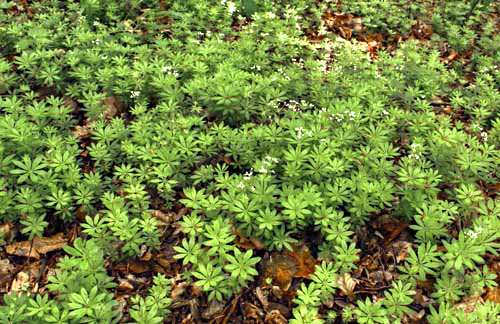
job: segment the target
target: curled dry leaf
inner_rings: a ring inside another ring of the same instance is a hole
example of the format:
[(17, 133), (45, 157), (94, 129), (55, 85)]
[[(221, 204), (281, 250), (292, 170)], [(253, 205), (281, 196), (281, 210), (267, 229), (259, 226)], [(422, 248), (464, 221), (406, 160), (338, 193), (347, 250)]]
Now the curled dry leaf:
[(406, 256), (408, 255), (408, 251), (412, 246), (413, 245), (409, 242), (403, 241), (399, 241), (392, 243), (388, 248), (387, 254), (385, 254), (389, 257), (392, 257), (397, 264), (398, 264), (405, 260)]
[(12, 282), (10, 292), (15, 292), (24, 291), (30, 288), (30, 275), (25, 272), (22, 271), (17, 274), (15, 278)]
[(264, 320), (264, 323), (269, 324), (284, 324), (288, 323), (287, 319), (277, 310), (271, 310), (266, 316)]
[(338, 277), (337, 281), (338, 287), (343, 295), (347, 296), (349, 298), (353, 298), (354, 296), (354, 290), (357, 284), (357, 281), (351, 277), (350, 273), (346, 273)]
[(160, 210), (153, 210), (151, 213), (152, 216), (156, 218), (164, 225), (168, 225), (173, 223), (180, 219), (179, 215), (173, 212), (164, 212)]
[(44, 254), (61, 249), (67, 244), (67, 240), (61, 232), (50, 237), (35, 237), (32, 242), (28, 241), (17, 242), (6, 246), (5, 249), (6, 252), (11, 255), (15, 255), (23, 257), (29, 257), (39, 259), (41, 254)]

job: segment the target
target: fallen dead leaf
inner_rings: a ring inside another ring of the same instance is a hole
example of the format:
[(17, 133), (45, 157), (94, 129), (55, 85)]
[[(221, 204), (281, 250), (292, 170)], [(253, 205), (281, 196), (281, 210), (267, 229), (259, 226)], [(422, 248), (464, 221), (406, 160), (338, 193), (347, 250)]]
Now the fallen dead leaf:
[(263, 286), (267, 286), (268, 284), (266, 281), (269, 277), (272, 281), (272, 285), (277, 286), (282, 290), (286, 291), (290, 288), (292, 280), (298, 270), (297, 264), (294, 259), (278, 254), (274, 254), (270, 259), (265, 265), (264, 270), (264, 274), (262, 278), (263, 282)]
[(35, 237), (32, 242), (28, 241), (16, 242), (5, 247), (6, 252), (11, 255), (15, 255), (23, 257), (29, 257), (39, 259), (41, 254), (44, 254), (61, 249), (67, 244), (67, 240), (62, 232), (49, 237)]
[(284, 324), (288, 323), (287, 319), (277, 310), (273, 310), (267, 314), (264, 320), (265, 323), (268, 324)]
[(255, 294), (257, 298), (260, 302), (264, 310), (267, 311), (269, 304), (269, 302), (267, 296), (261, 287), (257, 287), (255, 290)]
[(72, 132), (73, 136), (79, 139), (83, 139), (90, 138), (91, 136), (90, 130), (88, 126), (82, 126), (78, 125), (76, 126), (75, 126)]
[(8, 274), (14, 271), (15, 270), (15, 266), (11, 264), (9, 259), (0, 259), (0, 276)]
[(117, 287), (118, 289), (118, 290), (130, 292), (131, 291), (135, 288), (134, 287), (128, 280), (124, 279), (119, 279), (119, 283)]
[(29, 289), (29, 285), (30, 277), (27, 273), (21, 271), (17, 274), (15, 278), (12, 282), (10, 291), (13, 292), (25, 291)]
[(123, 273), (128, 273), (139, 274), (147, 272), (151, 270), (149, 264), (145, 262), (133, 260), (133, 261), (128, 262), (125, 264), (121, 264), (117, 266), (116, 267), (116, 271), (117, 270)]
[(180, 218), (181, 217), (177, 214), (173, 212), (164, 212), (160, 210), (152, 210), (151, 215), (156, 218), (164, 225), (168, 225), (173, 223), (179, 220)]
[(248, 249), (260, 250), (264, 249), (264, 244), (258, 240), (256, 239), (247, 237), (242, 234), (237, 228), (233, 227), (232, 230), (232, 234), (236, 236), (235, 243), (235, 244), (238, 248), (247, 250)]
[(11, 223), (3, 223), (5, 224), (0, 224), (0, 239), (2, 239), (5, 241), (11, 241), (14, 237), (15, 236), (14, 225)]
[(109, 120), (125, 111), (126, 107), (125, 104), (120, 101), (117, 97), (113, 96), (107, 96), (103, 101), (104, 106), (105, 104), (105, 109), (103, 113), (105, 119)]
[(351, 277), (350, 273), (346, 273), (338, 277), (337, 281), (338, 287), (343, 295), (344, 295), (351, 299), (355, 297), (354, 294), (354, 290), (357, 284), (357, 281)]
[(305, 244), (300, 244), (302, 245), (297, 245), (293, 246), (293, 250), (285, 252), (284, 255), (289, 257), (293, 259), (297, 265), (297, 271), (294, 275), (294, 278), (302, 278), (309, 279), (309, 276), (314, 273), (317, 262), (312, 256), (309, 249)]
[(491, 301), (496, 303), (500, 303), (500, 288), (498, 287), (490, 287), (492, 288), (488, 288), (487, 293), (484, 299), (488, 301)]
[(481, 304), (484, 302), (480, 294), (475, 294), (477, 295), (468, 296), (464, 297), (460, 302), (454, 305), (455, 309), (459, 309), (463, 310), (465, 314), (473, 313), (476, 309), (476, 305)]
[(398, 264), (405, 260), (405, 259), (408, 254), (409, 249), (413, 246), (410, 242), (402, 241), (398, 241), (393, 243), (389, 246), (387, 250), (388, 250), (386, 255), (393, 258), (396, 263)]

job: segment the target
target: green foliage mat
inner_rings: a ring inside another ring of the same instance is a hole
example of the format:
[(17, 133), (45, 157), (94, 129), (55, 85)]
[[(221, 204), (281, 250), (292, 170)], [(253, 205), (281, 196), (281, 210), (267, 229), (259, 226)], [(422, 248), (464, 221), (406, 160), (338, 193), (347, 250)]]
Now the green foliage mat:
[(282, 0), (207, 1), (195, 0), (173, 1), (136, 0), (24, 1), (0, 2), (0, 302), (0, 323), (416, 323), (499, 323), (500, 176), (499, 5), (491, 1), (330, 1)]

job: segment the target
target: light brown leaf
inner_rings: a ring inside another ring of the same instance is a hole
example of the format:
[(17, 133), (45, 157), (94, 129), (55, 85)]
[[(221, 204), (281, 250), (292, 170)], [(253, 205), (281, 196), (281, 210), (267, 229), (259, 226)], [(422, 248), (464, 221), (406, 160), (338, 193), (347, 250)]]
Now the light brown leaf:
[(346, 273), (341, 276), (338, 277), (337, 281), (338, 287), (342, 293), (344, 295), (350, 298), (354, 297), (354, 290), (357, 284), (356, 280), (352, 278), (350, 274)]
[(26, 273), (22, 271), (17, 274), (15, 279), (12, 281), (11, 288), (11, 292), (14, 292), (23, 291), (30, 288), (29, 287), (30, 276)]
[(61, 232), (50, 237), (41, 237), (43, 238), (35, 237), (32, 242), (30, 241), (25, 241), (17, 242), (10, 244), (5, 247), (6, 252), (11, 255), (15, 255), (25, 257), (29, 257), (33, 258), (38, 259), (40, 258), (40, 254), (44, 254), (61, 249), (67, 244), (67, 240)]
[(498, 287), (491, 287), (493, 288), (488, 288), (487, 293), (485, 297), (485, 300), (491, 301), (496, 303), (500, 303), (500, 288)]
[(460, 302), (454, 305), (455, 309), (461, 309), (467, 314), (474, 312), (476, 309), (476, 305), (481, 304), (484, 302), (480, 294), (474, 294), (476, 295), (468, 296), (464, 297)]

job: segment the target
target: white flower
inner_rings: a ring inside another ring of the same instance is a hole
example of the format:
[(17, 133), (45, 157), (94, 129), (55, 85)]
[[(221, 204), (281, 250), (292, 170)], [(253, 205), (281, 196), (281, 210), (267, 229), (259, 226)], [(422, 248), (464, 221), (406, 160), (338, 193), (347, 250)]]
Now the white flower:
[(273, 19), (277, 16), (272, 12), (266, 12), (266, 14), (265, 14), (267, 18), (272, 19)]
[(130, 98), (135, 98), (139, 96), (140, 95), (140, 91), (131, 91), (130, 94)]
[(243, 179), (247, 181), (250, 180), (252, 175), (253, 175), (253, 171), (249, 171), (245, 172)]
[(235, 186), (239, 189), (244, 189), (245, 188), (245, 184), (243, 182), (239, 182), (237, 186)]
[(237, 10), (236, 5), (234, 2), (230, 1), (228, 2), (227, 3), (227, 9), (231, 16), (234, 12), (238, 11)]

